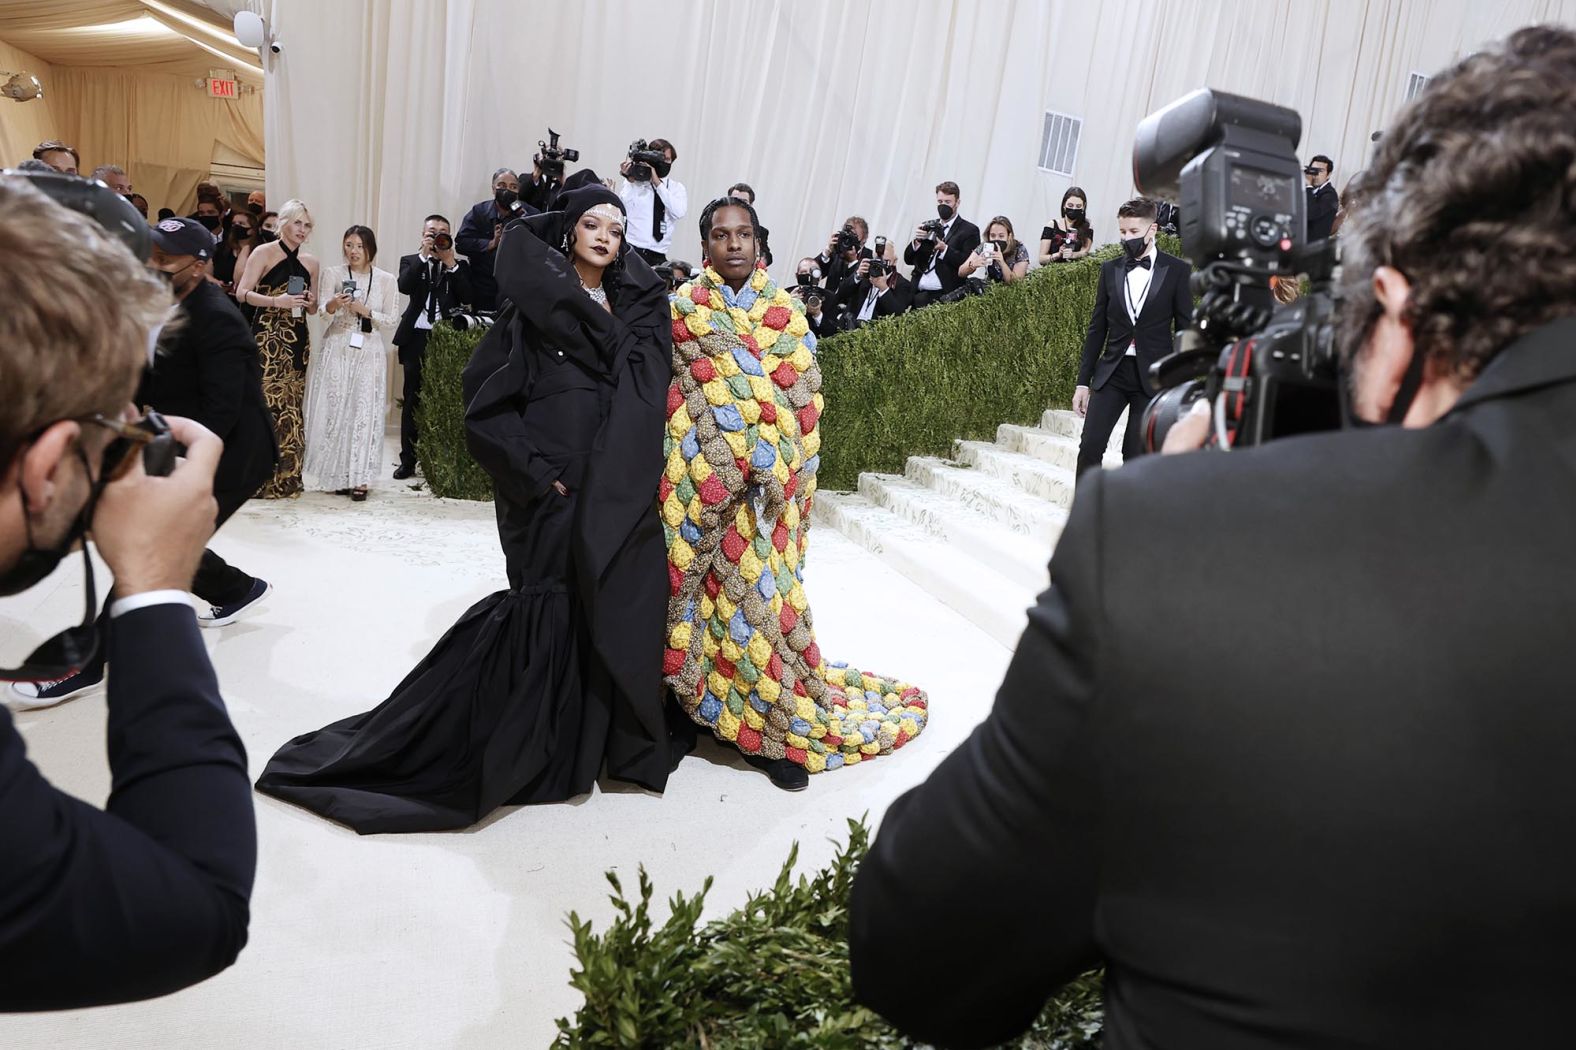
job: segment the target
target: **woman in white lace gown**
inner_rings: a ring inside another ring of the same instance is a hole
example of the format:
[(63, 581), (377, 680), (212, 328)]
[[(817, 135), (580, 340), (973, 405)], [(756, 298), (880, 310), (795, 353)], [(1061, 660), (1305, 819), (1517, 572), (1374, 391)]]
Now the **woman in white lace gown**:
[(350, 494), (355, 501), (365, 500), (368, 485), (382, 473), (389, 341), (399, 321), (397, 282), (394, 274), (374, 266), (376, 240), (372, 229), (359, 225), (348, 228), (343, 239), (344, 264), (325, 268), (320, 283), (329, 322), (321, 345), (314, 355), (305, 404), (306, 450), (303, 472), (306, 489)]

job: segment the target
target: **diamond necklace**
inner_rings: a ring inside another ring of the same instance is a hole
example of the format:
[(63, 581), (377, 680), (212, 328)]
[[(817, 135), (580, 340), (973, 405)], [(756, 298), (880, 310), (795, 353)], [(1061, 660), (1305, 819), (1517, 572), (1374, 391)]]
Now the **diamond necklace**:
[(600, 305), (606, 306), (608, 302), (608, 298), (607, 294), (603, 288), (599, 286), (594, 288), (587, 286), (581, 281), (582, 290), (595, 302)]

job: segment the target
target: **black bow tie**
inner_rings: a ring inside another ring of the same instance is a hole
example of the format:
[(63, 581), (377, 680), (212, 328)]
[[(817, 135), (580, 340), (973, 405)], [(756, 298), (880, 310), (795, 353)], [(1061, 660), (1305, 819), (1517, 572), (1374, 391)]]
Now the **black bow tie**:
[(1129, 272), (1136, 268), (1150, 269), (1153, 261), (1147, 257), (1135, 260), (1129, 259), (1126, 263), (1126, 271)]

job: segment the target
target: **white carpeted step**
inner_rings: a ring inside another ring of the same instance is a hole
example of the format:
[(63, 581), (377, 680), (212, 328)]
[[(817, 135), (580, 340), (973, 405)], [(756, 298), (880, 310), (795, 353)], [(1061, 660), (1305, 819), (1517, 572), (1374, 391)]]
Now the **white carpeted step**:
[(931, 534), (967, 551), (970, 555), (1010, 579), (1033, 582), (1041, 590), (1047, 582), (1051, 544), (1015, 531), (945, 495), (902, 476), (866, 473), (860, 476), (858, 492), (867, 500)]
[(960, 440), (954, 444), (954, 458), (989, 475), (1009, 482), (1028, 494), (1051, 502), (1065, 508), (1071, 505), (1074, 489), (1074, 471), (1053, 465), (1022, 453), (1011, 451), (998, 445), (984, 442)]
[(913, 456), (907, 462), (905, 476), (916, 484), (933, 490), (967, 508), (1001, 523), (1016, 533), (1025, 534), (1050, 548), (1067, 520), (1066, 508), (1030, 495), (1014, 485), (976, 469), (948, 462), (936, 457)]
[[(1079, 439), (1037, 427), (1003, 424), (998, 427), (996, 443), (1010, 451), (1019, 452), (1066, 470), (1076, 470)], [(1107, 449), (1102, 463), (1107, 467), (1121, 466), (1121, 431), (1113, 433), (1113, 445)]]
[(857, 493), (840, 493), (822, 490), (815, 495), (814, 516), (875, 554), (1007, 647), (1015, 646), (1026, 622), (1026, 612), (1041, 587), (1040, 583), (1024, 580), (1012, 580), (976, 559), (966, 547), (939, 537), (879, 506)]

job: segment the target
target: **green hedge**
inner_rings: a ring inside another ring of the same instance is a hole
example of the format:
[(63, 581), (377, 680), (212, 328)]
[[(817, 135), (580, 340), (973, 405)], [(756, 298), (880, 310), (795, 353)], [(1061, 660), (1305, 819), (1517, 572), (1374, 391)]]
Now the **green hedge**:
[[(824, 340), (819, 349), (827, 407), (822, 423), (820, 487), (852, 490), (863, 471), (900, 472), (909, 455), (947, 455), (955, 438), (993, 439), (999, 423), (1035, 424), (1045, 409), (1068, 406), (1077, 379), (1078, 359), (1096, 294), (1099, 264), (1118, 251), (1111, 245), (1078, 262), (1042, 267), (1015, 284), (991, 286), (983, 295), (885, 320)], [(434, 495), (454, 498), (490, 500), (491, 482), (470, 457), (465, 447), (460, 376), (480, 335), (439, 324), (432, 333), (425, 363), (417, 449), (423, 473)], [(1181, 246), (1175, 238), (1161, 237), (1161, 249), (1178, 255)]]
[[(827, 407), (823, 419), (820, 487), (837, 490), (853, 489), (861, 472), (901, 472), (909, 455), (948, 455), (954, 438), (993, 440), (999, 423), (1035, 424), (1046, 409), (1069, 407), (1076, 382), (1081, 349), (1096, 296), (1100, 264), (1120, 250), (1109, 245), (1076, 262), (1042, 267), (1012, 285), (992, 285), (983, 295), (890, 318), (826, 339), (819, 351)], [(1181, 246), (1175, 238), (1161, 237), (1161, 249), (1177, 255)]]
[[(869, 836), (863, 823), (849, 820), (849, 840), (828, 867), (794, 880), (795, 844), (774, 885), (722, 919), (700, 925), (710, 877), (697, 895), (674, 894), (666, 922), (655, 926), (649, 913), (654, 889), (643, 868), (639, 872), (639, 899), (631, 903), (614, 874), (608, 873), (616, 917), (600, 935), (573, 913), (568, 917), (578, 964), (570, 976), (570, 984), (585, 997), (575, 1017), (559, 1019), (555, 1050), (646, 1050), (650, 1048), (708, 1047), (731, 1050), (898, 1050), (912, 1045), (875, 1013), (853, 1002), (848, 949), (848, 901), (858, 865), (867, 852)], [(1051, 999), (1028, 1033), (1006, 1046), (1012, 1050), (1082, 1050), (1099, 1046), (1102, 1023), (1101, 975), (1092, 972), (1074, 980)], [(928, 985), (923, 960), (916, 960), (915, 995), (944, 996), (947, 990)]]

